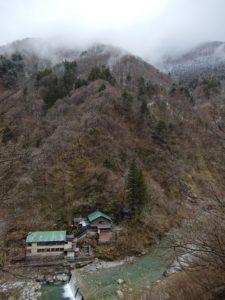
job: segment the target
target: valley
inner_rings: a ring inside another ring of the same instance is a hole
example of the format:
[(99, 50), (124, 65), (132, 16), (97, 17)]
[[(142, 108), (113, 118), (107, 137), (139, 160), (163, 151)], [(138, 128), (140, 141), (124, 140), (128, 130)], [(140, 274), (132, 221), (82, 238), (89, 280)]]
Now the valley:
[[(1, 281), (5, 280), (8, 270), (26, 256), (25, 241), (28, 232), (65, 230), (70, 234), (74, 234), (73, 218), (85, 216), (98, 209), (112, 216), (113, 224), (119, 231), (118, 238), (112, 243), (101, 245), (95, 241), (90, 242), (94, 249), (96, 257), (103, 260), (112, 261), (131, 256), (138, 256), (151, 250), (158, 243), (162, 243), (169, 232), (176, 232), (170, 242), (175, 256), (198, 249), (198, 253), (190, 264), (180, 272), (165, 278), (152, 286), (160, 278), (167, 267), (166, 253), (171, 250), (165, 249), (144, 255), (132, 264), (99, 271), (94, 274), (84, 274), (78, 270), (79, 277), (89, 281), (91, 293), (99, 293), (96, 299), (107, 299), (112, 287), (114, 296), (118, 272), (122, 274), (128, 289), (137, 285), (139, 299), (159, 299), (158, 288), (167, 292), (172, 299), (182, 299), (179, 293), (192, 284), (187, 274), (195, 270), (197, 279), (193, 285), (202, 295), (205, 286), (210, 287), (205, 296), (218, 295), (223, 289), (223, 265), (224, 191), (224, 125), (225, 106), (224, 97), (225, 81), (217, 69), (210, 69), (214, 77), (188, 75), (188, 79), (176, 80), (179, 75), (175, 70), (169, 77), (140, 58), (118, 48), (99, 44), (84, 50), (52, 49), (36, 40), (26, 39), (1, 48), (0, 67), (0, 247), (1, 254), (0, 263)], [(155, 257), (163, 251), (162, 259)], [(207, 283), (200, 281), (202, 277), (207, 278)], [(186, 64), (181, 61), (183, 68), (187, 71)], [(133, 298), (131, 289), (127, 297)], [(211, 56), (210, 50), (206, 55)]]

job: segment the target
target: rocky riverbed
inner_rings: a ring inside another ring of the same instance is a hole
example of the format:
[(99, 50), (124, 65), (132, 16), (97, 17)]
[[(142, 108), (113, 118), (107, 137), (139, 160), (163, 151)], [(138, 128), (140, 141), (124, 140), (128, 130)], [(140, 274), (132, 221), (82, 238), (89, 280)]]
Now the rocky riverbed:
[(91, 273), (92, 273), (98, 270), (106, 269), (111, 268), (117, 267), (127, 263), (131, 263), (134, 262), (136, 258), (134, 257), (126, 257), (125, 259), (121, 260), (112, 261), (108, 261), (100, 260), (96, 258), (93, 262), (87, 265), (80, 269)]
[(21, 281), (9, 282), (0, 284), (0, 298), (6, 299), (11, 300), (15, 300), (19, 299), (20, 300), (37, 300), (40, 298), (41, 294), (41, 283), (37, 282), (33, 280), (28, 280), (30, 281)]
[(67, 282), (68, 282), (70, 276), (69, 273), (50, 274), (46, 275), (40, 273), (35, 275), (33, 279), (25, 280), (20, 280), (8, 281), (0, 283), (0, 299), (15, 300), (36, 300), (40, 299), (41, 295), (41, 289), (43, 284), (63, 284)]

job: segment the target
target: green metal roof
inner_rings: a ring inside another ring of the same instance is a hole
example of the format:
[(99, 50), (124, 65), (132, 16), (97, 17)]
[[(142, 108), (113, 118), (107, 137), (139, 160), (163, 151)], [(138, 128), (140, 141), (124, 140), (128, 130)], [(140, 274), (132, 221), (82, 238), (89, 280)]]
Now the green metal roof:
[(66, 231), (41, 231), (37, 232), (32, 232), (28, 233), (28, 235), (26, 239), (26, 243), (39, 242), (55, 242), (66, 241)]
[(102, 217), (110, 221), (111, 223), (112, 221), (111, 217), (102, 212), (97, 210), (97, 211), (94, 212), (88, 215), (87, 218), (89, 221), (89, 222), (93, 222), (95, 220), (100, 217)]
[(90, 225), (90, 221), (86, 218), (83, 222), (83, 225), (86, 226)]

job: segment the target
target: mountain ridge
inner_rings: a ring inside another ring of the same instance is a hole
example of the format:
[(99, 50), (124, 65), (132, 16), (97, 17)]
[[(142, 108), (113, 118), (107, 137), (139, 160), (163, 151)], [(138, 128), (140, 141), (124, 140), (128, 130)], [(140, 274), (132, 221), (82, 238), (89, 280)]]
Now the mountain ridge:
[[(17, 75), (9, 88), (5, 86), (4, 76), (0, 78), (0, 159), (1, 165), (0, 174), (3, 184), (0, 189), (0, 202), (1, 238), (1, 250), (6, 254), (6, 263), (23, 250), (22, 242), (28, 231), (36, 230), (65, 229), (71, 230), (71, 225), (74, 215), (86, 215), (97, 208), (113, 215), (116, 224), (121, 226), (121, 237), (110, 251), (111, 257), (115, 257), (140, 253), (170, 229), (180, 225), (182, 220), (202, 209), (206, 209), (210, 204), (211, 191), (207, 188), (210, 182), (216, 190), (223, 191), (223, 144), (217, 136), (219, 129), (216, 124), (223, 126), (224, 99), (222, 93), (223, 81), (217, 92), (210, 88), (207, 98), (200, 84), (191, 95), (188, 89), (172, 81), (170, 77), (164, 74), (141, 59), (129, 54), (124, 55), (112, 65), (108, 63), (111, 54), (101, 50), (90, 54), (85, 53), (75, 61), (63, 62), (52, 67), (35, 68), (34, 63), (22, 56), (23, 68), (33, 70), (27, 75), (23, 69), (14, 69), (18, 56), (8, 57), (5, 73), (8, 77), (13, 69)], [(148, 191), (148, 197), (139, 222), (127, 220), (122, 213), (128, 206), (126, 195), (126, 183), (130, 163), (135, 158), (144, 175)], [(135, 233), (129, 223), (134, 222)], [(57, 89), (58, 94), (52, 94)]]
[(174, 78), (183, 80), (199, 76), (206, 77), (214, 76), (214, 75), (222, 77), (224, 76), (224, 71), (225, 49), (225, 42), (216, 41), (214, 42), (210, 42), (204, 43), (181, 55), (170, 57), (165, 58), (159, 67), (163, 71), (171, 74)]

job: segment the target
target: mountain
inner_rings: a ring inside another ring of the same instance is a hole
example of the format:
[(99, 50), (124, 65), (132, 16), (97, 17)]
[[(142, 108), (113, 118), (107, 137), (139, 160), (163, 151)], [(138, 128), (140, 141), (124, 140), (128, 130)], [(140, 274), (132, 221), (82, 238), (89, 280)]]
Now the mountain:
[[(107, 248), (105, 255), (110, 258), (138, 253), (161, 237), (170, 229), (180, 225), (184, 219), (208, 209), (211, 203), (211, 187), (218, 191), (224, 192), (224, 147), (220, 129), (224, 126), (224, 114), (223, 81), (217, 91), (210, 89), (206, 98), (204, 87), (199, 85), (192, 94), (187, 88), (172, 81), (170, 77), (161, 72), (141, 59), (123, 50), (108, 45), (97, 45), (81, 51), (73, 50), (68, 57), (68, 49), (61, 47), (60, 54), (55, 63), (51, 55), (44, 56), (35, 50), (40, 47), (25, 40), (2, 48), (2, 55), (0, 59), (0, 206), (0, 220), (1, 252), (6, 254), (0, 264), (6, 264), (23, 251), (23, 241), (28, 231), (54, 229), (67, 229), (70, 233), (73, 216), (84, 216), (97, 208), (112, 215), (114, 221), (121, 229), (119, 238), (115, 245)], [(145, 179), (148, 195), (141, 214), (137, 219), (125, 219), (124, 212), (130, 207), (126, 197), (128, 171), (133, 160), (135, 160)]]
[(37, 57), (40, 60), (45, 60), (55, 64), (60, 62), (64, 59), (73, 59), (77, 58), (81, 50), (78, 48), (72, 48), (68, 46), (67, 48), (63, 47), (55, 40), (45, 40), (38, 38), (26, 38), (21, 40), (17, 40), (9, 44), (0, 47), (0, 54), (9, 56), (15, 53), (20, 53), (26, 59)]
[(166, 57), (160, 67), (160, 69), (166, 72), (171, 74), (173, 78), (183, 80), (190, 79), (194, 77), (205, 77), (218, 76), (223, 79), (225, 75), (225, 42), (209, 42), (199, 46), (184, 54), (176, 57)]

